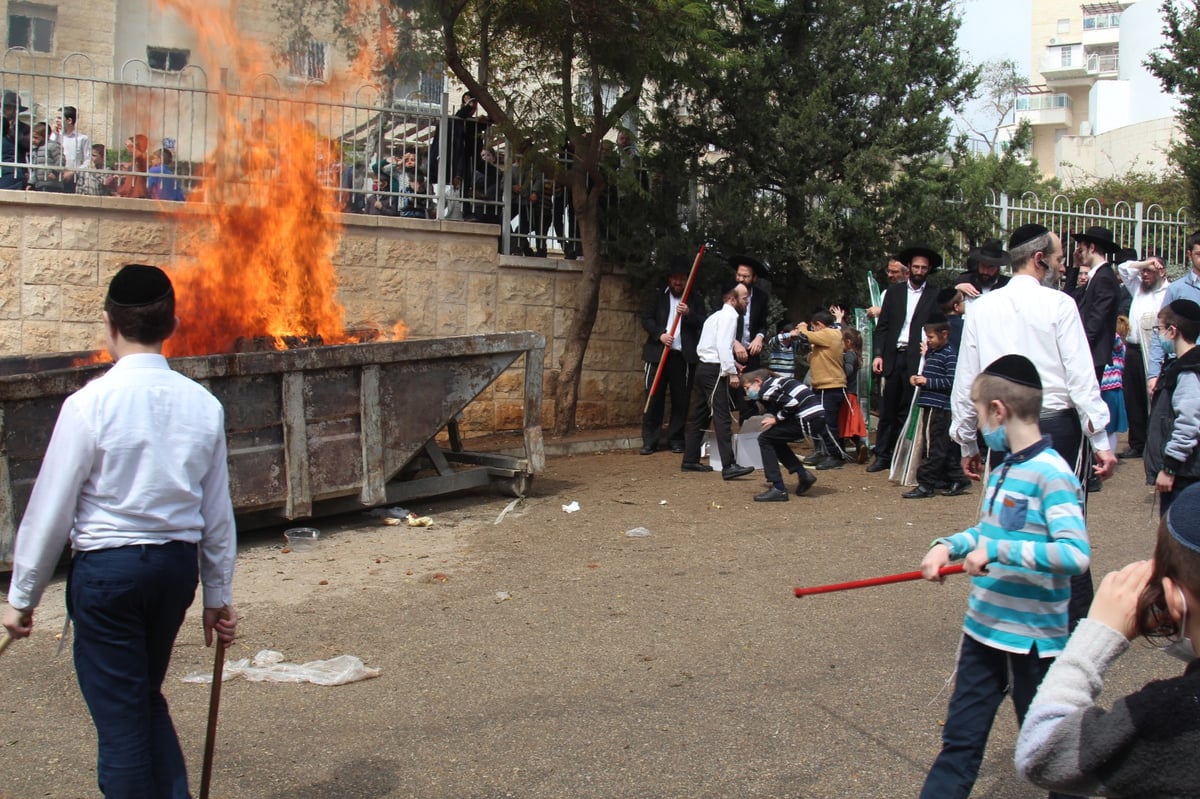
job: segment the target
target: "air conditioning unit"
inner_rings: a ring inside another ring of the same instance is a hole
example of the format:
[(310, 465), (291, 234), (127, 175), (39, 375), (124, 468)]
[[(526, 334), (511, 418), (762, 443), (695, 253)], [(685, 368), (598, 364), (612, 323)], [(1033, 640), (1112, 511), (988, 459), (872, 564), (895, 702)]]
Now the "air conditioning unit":
[(1057, 38), (1052, 38), (1048, 41), (1050, 45), (1056, 45), (1057, 43)]

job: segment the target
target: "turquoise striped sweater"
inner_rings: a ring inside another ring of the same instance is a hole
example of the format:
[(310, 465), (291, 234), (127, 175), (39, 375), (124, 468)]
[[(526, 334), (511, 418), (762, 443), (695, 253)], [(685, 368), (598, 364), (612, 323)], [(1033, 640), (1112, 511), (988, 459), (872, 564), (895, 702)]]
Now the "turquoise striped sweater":
[(981, 643), (1003, 651), (1028, 654), (1036, 644), (1038, 656), (1047, 657), (1061, 653), (1068, 637), (1069, 576), (1085, 572), (1089, 565), (1090, 547), (1082, 509), (1082, 493), (1078, 480), (1061, 456), (1051, 449), (1048, 436), (1037, 444), (1009, 456), (991, 473), (981, 521), (969, 530), (936, 540), (949, 548), (952, 559), (962, 559), (980, 544), (986, 546), (989, 560), (987, 574), (974, 577), (963, 631)]

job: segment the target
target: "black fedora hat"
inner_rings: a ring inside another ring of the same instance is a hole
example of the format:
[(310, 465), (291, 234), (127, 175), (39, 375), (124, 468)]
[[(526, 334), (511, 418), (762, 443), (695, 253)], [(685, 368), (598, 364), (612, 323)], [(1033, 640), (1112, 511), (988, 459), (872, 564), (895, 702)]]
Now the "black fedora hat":
[(973, 261), (994, 266), (1002, 266), (1010, 264), (1010, 259), (1001, 240), (996, 238), (990, 238), (985, 240), (981, 246), (970, 250), (967, 256), (969, 262)]
[(1118, 252), (1120, 249), (1119, 245), (1115, 242), (1111, 230), (1098, 226), (1093, 226), (1085, 229), (1084, 233), (1073, 233), (1072, 238), (1077, 241), (1092, 244), (1100, 248), (1105, 252), (1110, 254)]
[(1139, 260), (1137, 250), (1133, 248), (1122, 248), (1117, 251), (1115, 256), (1113, 259), (1114, 264), (1120, 265), (1127, 262)]
[(898, 253), (895, 258), (906, 266), (911, 268), (911, 264), (912, 258), (919, 255), (924, 256), (929, 260), (930, 268), (930, 272), (935, 271), (942, 266), (943, 261), (942, 256), (936, 251), (924, 243), (920, 243), (911, 245)]
[(767, 273), (767, 268), (765, 264), (756, 258), (742, 254), (737, 254), (728, 258), (728, 261), (735, 270), (738, 266), (743, 265), (749, 266), (757, 277), (764, 277)]
[(4, 91), (2, 103), (3, 107), (15, 106), (19, 113), (28, 110), (22, 103), (19, 95), (13, 91)]

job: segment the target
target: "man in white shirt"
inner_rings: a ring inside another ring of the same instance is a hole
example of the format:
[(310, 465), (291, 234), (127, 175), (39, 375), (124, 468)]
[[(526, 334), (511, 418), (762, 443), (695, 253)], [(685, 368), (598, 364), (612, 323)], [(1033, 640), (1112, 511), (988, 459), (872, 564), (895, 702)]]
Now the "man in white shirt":
[(203, 629), (207, 645), (215, 634), (228, 644), (235, 637), (237, 617), (231, 603), (236, 537), (229, 487), (223, 408), (205, 388), (172, 370), (161, 353), (163, 342), (177, 327), (173, 287), (164, 272), (152, 266), (126, 265), (110, 282), (104, 314), (113, 368), (65, 399), (17, 536), (4, 626), (14, 639), (30, 635), (35, 610), (68, 541), (73, 551), (68, 606), (75, 625), (74, 656), (77, 678), (98, 735), (97, 780), (102, 794), (112, 797), (188, 797), (186, 765), (161, 689), (176, 637), (199, 583), (203, 584)]
[(63, 178), (66, 193), (75, 192), (76, 170), (88, 167), (91, 162), (91, 148), (89, 137), (77, 130), (77, 108), (65, 105), (60, 111), (49, 140), (58, 142), (62, 148), (64, 169)]
[(1118, 456), (1125, 459), (1141, 457), (1146, 437), (1149, 409), (1147, 380), (1148, 348), (1159, 345), (1153, 329), (1170, 282), (1166, 277), (1165, 265), (1159, 253), (1150, 252), (1144, 261), (1126, 261), (1117, 267), (1119, 276), (1132, 297), (1129, 311), (1130, 331), (1126, 339), (1126, 357), (1122, 383), (1129, 424), (1128, 448)]
[[(1092, 472), (1102, 479), (1111, 475), (1117, 462), (1107, 439), (1108, 409), (1100, 394), (1092, 357), (1077, 306), (1069, 295), (1043, 284), (1058, 280), (1062, 264), (1062, 244), (1056, 235), (1039, 224), (1027, 224), (1014, 231), (1008, 244), (1013, 276), (1006, 287), (977, 298), (965, 320), (951, 398), (952, 412), (951, 436), (962, 446), (964, 472), (973, 479), (979, 479), (983, 471), (977, 436), (978, 420), (970, 392), (977, 375), (1000, 357), (1011, 354), (1022, 354), (1036, 365), (1044, 390), (1039, 424), (1043, 434), (1050, 436), (1054, 449), (1072, 466), (1083, 483)], [(1072, 579), (1071, 624), (1086, 615), (1092, 594), (1090, 573)], [(1090, 469), (1082, 445), (1085, 433), (1091, 445), (1096, 465)]]
[(712, 467), (699, 462), (703, 433), (711, 419), (723, 467), (721, 476), (727, 480), (753, 473), (753, 467), (736, 465), (732, 445), (732, 407), (730, 389), (740, 388), (739, 376), (742, 368), (734, 356), (734, 343), (737, 333), (739, 315), (744, 313), (749, 292), (747, 286), (740, 282), (722, 296), (723, 305), (705, 320), (697, 348), (699, 362), (692, 394), (692, 403), (687, 424), (682, 471), (704, 472), (712, 471)]

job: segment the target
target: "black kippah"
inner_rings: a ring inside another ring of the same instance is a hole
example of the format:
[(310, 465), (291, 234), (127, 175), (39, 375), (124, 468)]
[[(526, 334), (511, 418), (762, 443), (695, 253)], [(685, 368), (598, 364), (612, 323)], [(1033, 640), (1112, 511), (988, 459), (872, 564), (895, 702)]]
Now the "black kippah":
[(1183, 489), (1171, 503), (1166, 519), (1168, 531), (1178, 542), (1193, 552), (1200, 555), (1200, 525), (1196, 521), (1200, 512), (1200, 484), (1192, 484)]
[(994, 361), (984, 369), (983, 373), (999, 377), (1018, 384), (1041, 390), (1042, 385), (1038, 371), (1032, 362), (1026, 357), (1016, 354), (1010, 354), (1001, 357)]
[(1172, 312), (1181, 318), (1191, 322), (1200, 323), (1200, 305), (1191, 300), (1183, 299), (1178, 299), (1171, 302), (1168, 306)]
[(942, 305), (955, 299), (958, 293), (957, 289), (953, 287), (948, 287), (940, 290), (937, 295), (936, 300), (939, 305)]
[(169, 278), (159, 267), (137, 264), (129, 264), (124, 267), (114, 276), (109, 285), (107, 298), (113, 305), (123, 307), (142, 307), (158, 302), (172, 295), (173, 287)]
[(1017, 228), (1011, 235), (1009, 241), (1009, 249), (1010, 251), (1032, 240), (1049, 232), (1048, 228), (1036, 223), (1030, 223)]
[(938, 325), (948, 323), (948, 318), (943, 313), (935, 311), (929, 314), (924, 324), (927, 325)]

